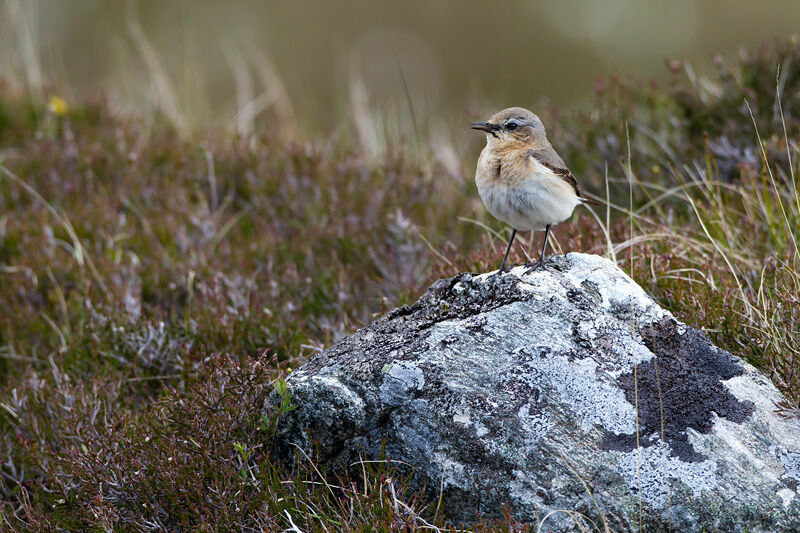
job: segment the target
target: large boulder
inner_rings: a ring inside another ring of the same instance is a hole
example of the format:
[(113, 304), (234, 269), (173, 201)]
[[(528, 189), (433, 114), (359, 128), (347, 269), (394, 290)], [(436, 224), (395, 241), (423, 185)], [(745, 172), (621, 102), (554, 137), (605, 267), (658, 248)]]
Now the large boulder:
[(736, 531), (800, 531), (800, 421), (775, 414), (775, 403), (783, 398), (769, 380), (748, 364), (711, 344), (704, 334), (677, 321), (612, 262), (597, 256), (572, 253), (548, 260), (546, 269), (525, 276), (521, 266), (506, 274), (461, 275), (436, 282), (413, 306), (398, 308), (312, 359), (288, 378), (288, 389), (296, 408), (282, 419), (276, 452), (290, 459), (300, 447), (333, 467), (347, 467), (361, 458), (376, 459), (383, 453), (399, 465), (412, 465), (415, 480), (435, 501), (442, 497), (442, 510), (454, 523), (499, 516), (507, 503), (519, 520), (544, 522), (544, 531), (572, 530), (580, 526), (595, 530), (588, 520), (613, 530)]

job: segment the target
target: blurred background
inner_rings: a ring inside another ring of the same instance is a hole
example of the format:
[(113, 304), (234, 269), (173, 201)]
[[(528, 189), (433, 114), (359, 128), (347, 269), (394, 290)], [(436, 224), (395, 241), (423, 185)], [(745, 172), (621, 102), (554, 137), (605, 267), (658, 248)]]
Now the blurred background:
[(800, 19), (800, 3), (795, 0), (741, 1), (722, 0), (654, 2), (631, 0), (491, 3), (479, 0), (452, 2), (373, 2), (354, 0), (331, 2), (217, 2), (199, 1), (3, 0), (0, 27), (0, 66), (4, 81), (42, 94), (56, 91), (68, 101), (74, 94), (102, 94), (123, 112), (163, 111), (184, 133), (207, 127), (227, 126), (245, 132), (265, 120), (277, 119), (309, 133), (334, 131), (345, 117), (373, 109), (392, 119), (393, 127), (410, 134), (434, 114), (460, 113), (476, 102), (490, 103), (490, 108), (550, 104), (565, 111), (587, 105), (599, 76), (632, 75), (642, 80), (667, 78), (666, 58), (687, 60), (692, 66), (687, 75), (701, 75), (710, 70), (713, 53), (731, 54), (735, 49), (797, 32)]

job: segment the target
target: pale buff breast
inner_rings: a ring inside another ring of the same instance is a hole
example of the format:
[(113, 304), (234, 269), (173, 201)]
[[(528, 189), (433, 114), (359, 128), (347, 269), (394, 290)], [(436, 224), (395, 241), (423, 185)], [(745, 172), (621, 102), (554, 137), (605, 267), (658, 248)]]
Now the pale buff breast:
[(575, 207), (580, 203), (574, 189), (561, 178), (532, 158), (524, 157), (516, 160), (508, 158), (503, 159), (511, 164), (499, 165), (501, 159), (484, 149), (479, 159), (476, 174), (476, 183), (479, 194), (485, 206), (494, 217), (508, 224), (519, 231), (544, 230), (547, 225), (554, 225), (570, 217)]

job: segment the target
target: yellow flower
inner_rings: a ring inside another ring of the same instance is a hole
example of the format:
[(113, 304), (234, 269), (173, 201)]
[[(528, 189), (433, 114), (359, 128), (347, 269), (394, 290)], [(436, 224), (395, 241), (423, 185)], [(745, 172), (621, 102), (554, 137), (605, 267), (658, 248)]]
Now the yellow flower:
[(61, 116), (65, 115), (68, 111), (68, 106), (65, 100), (58, 96), (51, 96), (49, 100), (47, 105), (47, 109), (52, 113), (57, 116)]

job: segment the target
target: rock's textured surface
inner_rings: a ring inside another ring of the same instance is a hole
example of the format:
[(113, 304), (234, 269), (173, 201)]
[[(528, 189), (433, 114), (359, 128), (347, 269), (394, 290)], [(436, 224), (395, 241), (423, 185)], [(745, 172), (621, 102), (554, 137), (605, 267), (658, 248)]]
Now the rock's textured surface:
[[(320, 457), (332, 465), (346, 466), (362, 457), (377, 459), (383, 449), (391, 459), (414, 465), (415, 479), (436, 499), (442, 490), (443, 508), (453, 521), (473, 521), (477, 515), (498, 516), (507, 502), (520, 520), (545, 521), (543, 530), (573, 530), (576, 520), (604, 522), (613, 530), (630, 530), (643, 524), (646, 531), (800, 531), (800, 421), (784, 419), (773, 412), (779, 391), (752, 367), (709, 343), (703, 334), (678, 322), (610, 261), (592, 255), (571, 254), (548, 261), (548, 270), (522, 276), (522, 267), (506, 275), (462, 275), (435, 283), (413, 306), (400, 308), (322, 353), (291, 375), (287, 385), (298, 408), (283, 419), (278, 452), (291, 456), (295, 445), (308, 450), (317, 447)], [(587, 518), (580, 518), (553, 510), (577, 511)]]

